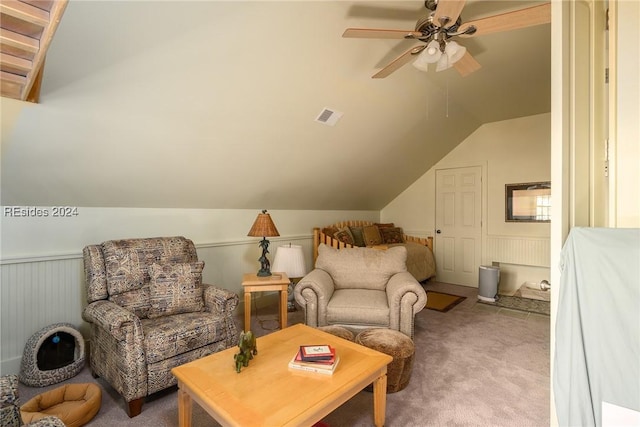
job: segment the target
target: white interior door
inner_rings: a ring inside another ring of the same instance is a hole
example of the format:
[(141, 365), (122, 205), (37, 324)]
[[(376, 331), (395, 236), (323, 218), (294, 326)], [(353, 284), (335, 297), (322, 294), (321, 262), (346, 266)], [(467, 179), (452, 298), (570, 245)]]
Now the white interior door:
[(435, 219), (436, 229), (434, 254), (436, 259), (437, 281), (474, 287), (478, 287), (478, 270), (481, 258), (482, 214), (482, 188), (481, 177), (482, 171), (480, 166), (469, 167), (436, 170), (436, 215)]

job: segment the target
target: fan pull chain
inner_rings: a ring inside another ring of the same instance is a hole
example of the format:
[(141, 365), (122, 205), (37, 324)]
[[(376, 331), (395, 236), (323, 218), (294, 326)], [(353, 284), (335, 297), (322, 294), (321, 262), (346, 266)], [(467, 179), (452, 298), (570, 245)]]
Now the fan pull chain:
[(449, 78), (447, 75), (446, 80), (446, 118), (449, 118)]
[(429, 119), (430, 111), (429, 96), (427, 93), (426, 100), (426, 118), (427, 120)]

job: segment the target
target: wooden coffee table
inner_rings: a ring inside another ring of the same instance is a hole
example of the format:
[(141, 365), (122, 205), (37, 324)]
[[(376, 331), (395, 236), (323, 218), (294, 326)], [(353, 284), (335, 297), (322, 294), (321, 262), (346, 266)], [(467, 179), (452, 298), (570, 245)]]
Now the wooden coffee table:
[[(236, 373), (233, 355), (237, 353), (237, 346), (172, 369), (178, 381), (178, 399), (179, 425), (184, 427), (191, 426), (192, 402), (196, 402), (223, 426), (294, 426), (313, 425), (373, 382), (373, 398), (374, 422), (376, 426), (384, 426), (386, 406), (387, 365), (392, 361), (392, 357), (301, 324), (297, 324), (257, 339), (258, 354), (240, 373)], [(302, 345), (328, 344), (336, 348), (340, 361), (333, 376), (309, 372), (290, 370), (287, 365)]]

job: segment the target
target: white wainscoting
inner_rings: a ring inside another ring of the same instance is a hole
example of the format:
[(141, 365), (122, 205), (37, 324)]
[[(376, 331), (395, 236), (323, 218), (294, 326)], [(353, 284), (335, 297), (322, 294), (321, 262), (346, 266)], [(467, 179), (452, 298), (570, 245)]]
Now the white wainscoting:
[(550, 239), (539, 237), (522, 237), (502, 236), (488, 235), (485, 258), (489, 262), (496, 262), (529, 266), (546, 267), (550, 267)]
[(18, 372), (24, 346), (29, 337), (41, 329), (54, 323), (67, 322), (82, 328), (81, 312), (85, 300), (83, 264), (80, 254), (73, 257), (63, 255), (59, 258), (51, 257), (44, 259), (25, 259), (2, 261), (0, 276), (1, 283), (0, 298), (1, 321), (0, 338), (2, 344), (0, 353), (1, 361), (0, 370), (1, 374)]
[[(63, 322), (73, 323), (88, 340), (88, 325), (82, 319), (81, 314), (86, 302), (86, 293), (82, 255), (78, 253), (34, 258), (4, 259), (0, 261), (0, 374), (18, 373), (24, 346), (29, 337), (41, 329), (54, 323)], [(199, 259), (205, 261), (205, 268), (203, 272), (203, 281), (221, 286), (241, 295), (242, 274), (258, 270), (260, 266), (258, 259), (261, 253), (257, 240), (242, 240), (244, 241), (209, 243), (197, 245)], [(312, 248), (312, 235), (271, 238), (270, 259), (273, 260), (278, 246), (293, 243), (303, 246), (308, 262), (307, 269), (311, 270)], [(238, 307), (241, 312), (244, 308), (242, 304)]]

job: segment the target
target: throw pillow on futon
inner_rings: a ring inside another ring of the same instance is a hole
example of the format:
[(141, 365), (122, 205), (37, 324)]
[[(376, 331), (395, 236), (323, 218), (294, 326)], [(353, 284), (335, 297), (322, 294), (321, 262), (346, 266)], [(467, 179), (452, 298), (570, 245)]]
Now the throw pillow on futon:
[(364, 242), (366, 246), (370, 246), (382, 244), (383, 242), (380, 230), (375, 224), (370, 226), (364, 226), (363, 229)]
[(391, 244), (404, 243), (403, 229), (399, 227), (384, 227), (379, 229), (382, 237), (383, 243), (387, 244)]

